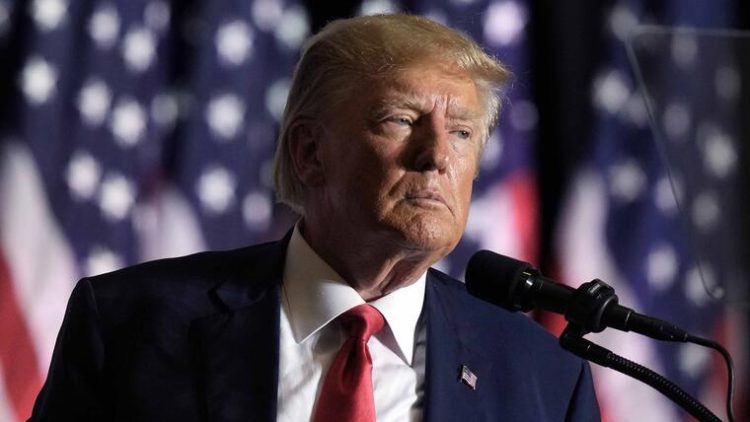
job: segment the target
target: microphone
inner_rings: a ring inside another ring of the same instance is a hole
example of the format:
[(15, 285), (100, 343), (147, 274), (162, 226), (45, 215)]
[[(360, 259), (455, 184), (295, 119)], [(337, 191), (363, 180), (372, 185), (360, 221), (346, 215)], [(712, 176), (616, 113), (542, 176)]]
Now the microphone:
[(465, 276), (467, 289), (472, 295), (508, 310), (526, 312), (533, 309), (541, 309), (565, 315), (567, 320), (591, 332), (599, 332), (609, 327), (625, 331), (631, 331), (661, 340), (686, 342), (690, 334), (668, 322), (640, 314), (629, 308), (619, 305), (617, 296), (612, 287), (597, 279), (582, 285), (577, 289), (564, 285), (544, 276), (529, 263), (521, 261), (489, 251), (483, 250), (474, 254), (468, 263)]

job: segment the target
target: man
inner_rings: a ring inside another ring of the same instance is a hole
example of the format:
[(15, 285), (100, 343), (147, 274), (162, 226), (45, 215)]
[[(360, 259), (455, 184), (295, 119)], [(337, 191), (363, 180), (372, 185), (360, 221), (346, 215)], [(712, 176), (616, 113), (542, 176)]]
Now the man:
[[(462, 284), (429, 267), (454, 249), (464, 229), (480, 157), (499, 109), (499, 93), (510, 73), (465, 36), (427, 19), (404, 15), (383, 15), (332, 22), (309, 42), (294, 75), (277, 151), (276, 185), (279, 198), (303, 215), (291, 233), (279, 242), (224, 252), (213, 252), (147, 263), (79, 282), (71, 298), (46, 383), (36, 403), (32, 420), (317, 420), (488, 420), (591, 421), (599, 418), (588, 366), (560, 349), (555, 340), (527, 318), (495, 308), (469, 296)], [(368, 334), (350, 334), (349, 329), (357, 324)]]

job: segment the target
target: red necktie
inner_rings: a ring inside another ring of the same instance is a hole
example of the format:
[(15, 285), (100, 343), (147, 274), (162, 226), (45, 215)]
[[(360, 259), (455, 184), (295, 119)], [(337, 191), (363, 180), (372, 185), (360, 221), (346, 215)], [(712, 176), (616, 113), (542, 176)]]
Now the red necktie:
[(384, 327), (384, 318), (376, 309), (366, 304), (362, 304), (344, 313), (338, 318), (350, 336), (342, 346), (329, 369), (314, 411), (313, 422), (360, 422), (375, 421), (375, 411), (372, 382), (372, 360), (367, 345), (369, 338)]

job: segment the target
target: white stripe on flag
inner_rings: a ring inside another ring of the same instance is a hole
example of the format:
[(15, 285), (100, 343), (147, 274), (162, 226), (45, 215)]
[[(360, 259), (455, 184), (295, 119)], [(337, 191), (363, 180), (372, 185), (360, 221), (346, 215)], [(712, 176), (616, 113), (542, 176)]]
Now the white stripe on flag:
[[(557, 238), (561, 243), (556, 246), (559, 256), (562, 278), (569, 283), (578, 285), (596, 278), (600, 278), (615, 288), (621, 304), (638, 310), (638, 305), (628, 285), (624, 283), (610, 256), (605, 237), (605, 226), (608, 206), (606, 201), (607, 195), (604, 183), (596, 172), (587, 170), (580, 173), (572, 185), (574, 189), (569, 196), (561, 219)], [(607, 368), (592, 364), (598, 397), (609, 422), (632, 422), (677, 420), (677, 416), (668, 400), (655, 390), (645, 384)], [(636, 334), (629, 334), (610, 329), (599, 334), (589, 335), (589, 339), (625, 357), (660, 373), (662, 369), (656, 358), (653, 341)]]
[(74, 265), (74, 257), (50, 211), (35, 163), (26, 147), (14, 141), (7, 141), (0, 153), (0, 229), (0, 248), (6, 255), (20, 306), (29, 327), (37, 356), (38, 365), (43, 374), (47, 371), (68, 298), (78, 275)]
[(190, 205), (183, 195), (175, 189), (169, 187), (149, 201), (138, 206), (134, 215), (135, 227), (139, 242), (140, 260), (148, 260), (185, 255), (205, 250), (206, 246), (198, 219)]
[(499, 183), (491, 188), (482, 196), (477, 196), (472, 202), (470, 212), (465, 231), (465, 235), (477, 240), (481, 248), (490, 250), (513, 257), (520, 257), (522, 250), (519, 237), (514, 235), (516, 233), (514, 213), (515, 209), (512, 194), (504, 183)]

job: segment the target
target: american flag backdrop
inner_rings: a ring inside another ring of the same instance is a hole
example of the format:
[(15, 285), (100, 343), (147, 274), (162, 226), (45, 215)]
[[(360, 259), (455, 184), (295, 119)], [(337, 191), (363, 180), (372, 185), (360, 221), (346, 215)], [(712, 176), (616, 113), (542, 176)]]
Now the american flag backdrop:
[[(273, 201), (271, 172), (277, 122), (283, 108), (292, 67), (312, 24), (301, 0), (0, 0), (0, 90), (0, 421), (25, 420), (44, 378), (70, 290), (77, 279), (145, 260), (213, 248), (226, 248), (280, 238), (296, 217)], [(591, 156), (571, 191), (559, 237), (561, 266), (568, 281), (580, 283), (596, 276), (616, 284), (621, 303), (674, 320), (699, 333), (727, 338), (733, 326), (725, 309), (702, 296), (679, 230), (665, 175), (656, 155), (647, 116), (622, 44), (625, 34), (644, 16), (669, 23), (724, 25), (728, 20), (729, 2), (719, 2), (709, 11), (677, 8), (678, 0), (651, 11), (635, 0), (618, 2), (607, 19), (612, 36), (592, 91), (598, 121)], [(510, 66), (516, 76), (505, 100), (503, 114), (484, 157), (465, 237), (455, 252), (439, 266), (460, 277), (471, 253), (483, 247), (537, 263), (539, 219), (534, 157), (539, 116), (531, 97), (529, 24), (533, 18), (527, 0), (365, 0), (359, 13), (403, 10), (420, 13), (467, 32)], [(615, 337), (606, 344), (662, 371), (692, 391), (724, 392), (710, 373), (721, 375), (723, 368), (712, 369), (708, 352), (689, 347), (663, 348), (628, 335), (626, 343)], [(605, 370), (596, 370), (598, 392), (608, 421), (677, 420), (679, 414), (650, 388), (635, 386)], [(654, 308), (662, 302), (701, 318), (692, 318)]]
[(46, 372), (69, 293), (78, 278), (156, 257), (183, 254), (208, 248), (228, 248), (278, 237), (291, 223), (290, 214), (276, 212), (271, 187), (271, 167), (277, 121), (283, 109), (289, 79), (301, 44), (310, 31), (307, 11), (293, 0), (221, 1), (104, 0), (0, 0), (0, 61), (12, 84), (0, 101), (2, 128), (0, 139), (0, 382), (0, 421), (26, 420)]
[[(722, 43), (708, 43), (689, 28), (727, 28), (733, 25), (735, 3), (727, 2), (674, 1), (658, 2), (623, 0), (613, 2), (605, 22), (608, 36), (591, 92), (595, 113), (590, 153), (570, 189), (564, 218), (560, 219), (557, 246), (563, 277), (575, 285), (598, 277), (614, 285), (621, 303), (647, 314), (671, 321), (692, 333), (721, 341), (734, 352), (738, 374), (742, 376), (746, 350), (742, 308), (727, 306), (726, 299), (743, 302), (742, 297), (727, 297), (732, 293), (726, 281), (735, 276), (736, 263), (706, 258), (699, 267), (697, 250), (722, 238), (738, 237), (739, 221), (731, 218), (738, 199), (740, 140), (738, 129), (740, 83), (748, 83), (731, 54), (722, 54)], [(634, 334), (609, 330), (589, 338), (668, 377), (707, 405), (725, 420), (726, 370), (717, 353), (695, 345), (659, 343)], [(595, 384), (606, 421), (684, 420), (687, 416), (653, 389), (610, 370), (594, 366)], [(643, 29), (642, 24), (666, 26), (653, 34), (631, 38)], [(656, 145), (662, 141), (673, 161), (670, 172)], [(632, 39), (638, 60), (629, 60), (625, 45)], [(712, 255), (728, 257), (727, 250), (714, 245)], [(741, 382), (736, 404), (740, 408), (745, 404)], [(652, 101), (653, 121), (644, 99), (647, 92)], [(642, 74), (646, 89), (638, 83), (637, 74)], [(731, 53), (731, 46), (724, 45), (723, 52)]]

